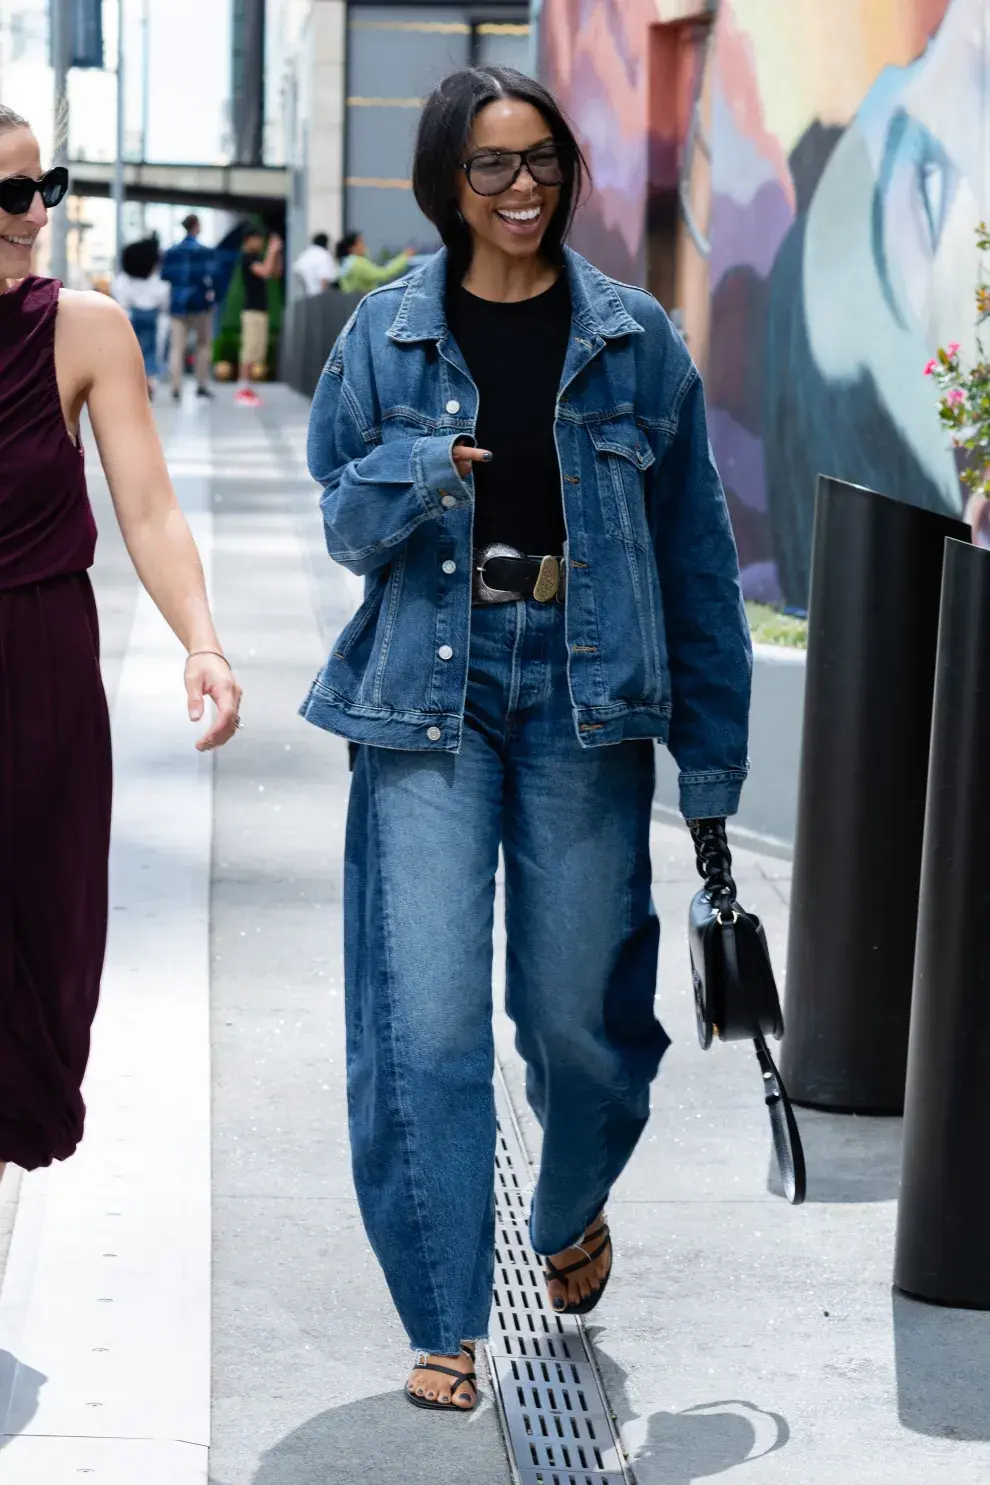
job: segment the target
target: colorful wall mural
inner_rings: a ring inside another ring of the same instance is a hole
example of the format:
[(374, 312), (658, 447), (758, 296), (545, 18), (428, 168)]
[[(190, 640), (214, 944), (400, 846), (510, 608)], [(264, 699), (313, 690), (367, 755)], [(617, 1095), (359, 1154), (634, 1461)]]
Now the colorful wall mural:
[[(636, 282), (675, 282), (651, 269), (657, 188), (658, 131), (675, 114), (695, 231), (678, 238), (677, 254), (705, 258), (705, 314), (683, 287), (699, 280), (689, 261), (678, 270), (675, 291), (690, 344), (706, 372), (712, 439), (729, 496), (748, 596), (801, 606), (806, 602), (815, 483), (819, 471), (860, 483), (919, 505), (958, 514), (963, 510), (955, 459), (938, 419), (924, 366), (937, 344), (961, 341), (964, 356), (974, 349), (972, 294), (977, 274), (976, 223), (990, 213), (988, 122), (990, 114), (990, 11), (985, 0), (722, 0), (714, 6), (646, 0), (545, 0), (542, 36), (543, 71), (579, 126), (598, 186), (577, 227), (576, 244), (606, 270)], [(671, 114), (650, 91), (670, 87), (670, 68), (657, 65), (657, 46), (674, 24), (700, 12), (713, 13), (695, 116), (711, 150), (702, 203), (697, 200), (697, 148), (688, 152), (683, 103)]]

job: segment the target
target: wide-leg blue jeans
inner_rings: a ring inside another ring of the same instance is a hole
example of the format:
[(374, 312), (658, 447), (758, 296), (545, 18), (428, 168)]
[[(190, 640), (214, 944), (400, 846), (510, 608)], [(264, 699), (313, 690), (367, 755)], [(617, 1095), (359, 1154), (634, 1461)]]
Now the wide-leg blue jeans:
[(493, 1098), (492, 951), (495, 880), (500, 844), (505, 858), (508, 1008), (527, 1069), (527, 1094), (543, 1131), (542, 1161), (530, 1219), (535, 1251), (552, 1254), (575, 1242), (603, 1205), (649, 1117), (649, 1086), (669, 1041), (654, 1014), (659, 925), (652, 905), (649, 830), (654, 780), (653, 744), (648, 741), (584, 750), (575, 735), (568, 690), (562, 606), (529, 602), (473, 609), (466, 719), (461, 752), (432, 754), (362, 746), (356, 754), (349, 809), (345, 877), (345, 955), (350, 1129), (355, 1183), (366, 1229), (414, 1349), (455, 1355), (462, 1340), (487, 1335), (493, 1280), (495, 1115)]

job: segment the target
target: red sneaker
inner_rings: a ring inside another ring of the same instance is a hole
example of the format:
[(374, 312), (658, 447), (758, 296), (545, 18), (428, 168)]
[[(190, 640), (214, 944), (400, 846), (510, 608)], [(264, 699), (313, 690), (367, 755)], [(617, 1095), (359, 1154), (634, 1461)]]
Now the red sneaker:
[(258, 394), (250, 387), (246, 387), (241, 389), (235, 394), (234, 401), (236, 405), (248, 407), (258, 407), (262, 405), (262, 400)]

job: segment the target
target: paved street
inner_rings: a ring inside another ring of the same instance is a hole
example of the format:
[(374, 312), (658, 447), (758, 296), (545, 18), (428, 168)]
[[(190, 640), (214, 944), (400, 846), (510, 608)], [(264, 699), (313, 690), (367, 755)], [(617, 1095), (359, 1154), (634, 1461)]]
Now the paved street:
[[(302, 464), (306, 404), (281, 388), (269, 388), (260, 413), (234, 409), (224, 388), (215, 406), (163, 407), (160, 419), (179, 493), (205, 546), (220, 632), (245, 684), (244, 732), (214, 760), (199, 760), (183, 712), (180, 656), (133, 579), (97, 472), (91, 478), (102, 534), (96, 577), (117, 749), (114, 917), (106, 999), (97, 1022), (87, 1159), (25, 1180), (0, 1305), (0, 1380), (5, 1416), (0, 1485), (66, 1485), (84, 1473), (101, 1485), (509, 1485), (512, 1476), (487, 1383), (485, 1405), (467, 1420), (419, 1414), (401, 1400), (406, 1345), (361, 1230), (349, 1174), (345, 1117), (340, 913), (343, 825), (348, 779), (344, 744), (302, 723), (295, 710), (356, 596), (356, 584), (324, 557), (315, 490)], [(664, 921), (660, 1013), (674, 1040), (656, 1089), (654, 1121), (613, 1199), (616, 1276), (590, 1327), (599, 1368), (638, 1485), (686, 1485), (716, 1476), (757, 1485), (979, 1485), (990, 1476), (990, 1315), (932, 1309), (892, 1296), (890, 1282), (899, 1154), (899, 1121), (800, 1114), (810, 1173), (809, 1203), (795, 1212), (773, 1193), (768, 1129), (755, 1059), (745, 1046), (697, 1048), (683, 924), (696, 881), (687, 832), (658, 818), (654, 830), (655, 896)], [(765, 918), (776, 966), (784, 967), (790, 868), (785, 858), (736, 852), (740, 897)], [(507, 1020), (497, 1015), (498, 1054), (530, 1159), (537, 1147)], [(0, 1257), (17, 1187), (3, 1184)]]

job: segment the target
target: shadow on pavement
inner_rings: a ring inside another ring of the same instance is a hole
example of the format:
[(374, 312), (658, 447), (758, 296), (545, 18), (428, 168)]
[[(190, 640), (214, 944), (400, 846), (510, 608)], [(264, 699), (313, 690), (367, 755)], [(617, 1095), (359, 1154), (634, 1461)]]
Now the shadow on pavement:
[(46, 1376), (19, 1362), (15, 1356), (6, 1351), (0, 1351), (0, 1449), (6, 1446), (10, 1439), (26, 1431), (38, 1410), (41, 1389), (48, 1380)]
[[(349, 1403), (318, 1415), (294, 1430), (264, 1455), (250, 1485), (370, 1485), (401, 1480), (404, 1485), (436, 1485), (442, 1481), (470, 1482), (474, 1485), (508, 1485), (511, 1473), (501, 1445), (493, 1436), (499, 1427), (490, 1403), (464, 1419), (453, 1419), (414, 1410), (395, 1390)], [(209, 1485), (224, 1485), (218, 1477), (210, 1476)]]
[(644, 1417), (638, 1416), (630, 1404), (626, 1386), (627, 1375), (597, 1343), (593, 1346), (609, 1402), (617, 1417), (623, 1441), (638, 1485), (691, 1485), (783, 1449), (790, 1441), (790, 1428), (784, 1416), (742, 1399), (713, 1400), (676, 1412), (660, 1411)]
[(894, 1291), (892, 1298), (898, 1409), (901, 1423), (908, 1429), (930, 1437), (967, 1441), (990, 1441), (990, 1410), (987, 1405), (987, 1378), (990, 1374), (990, 1313), (955, 1309), (921, 1303)]
[[(812, 1203), (842, 1204), (895, 1201), (899, 1193), (901, 1161), (902, 1120), (898, 1118), (827, 1113), (823, 1111), (795, 1108), (806, 1158), (808, 1177), (807, 1202)], [(783, 1196), (775, 1158), (770, 1151), (768, 1189), (775, 1196)]]

